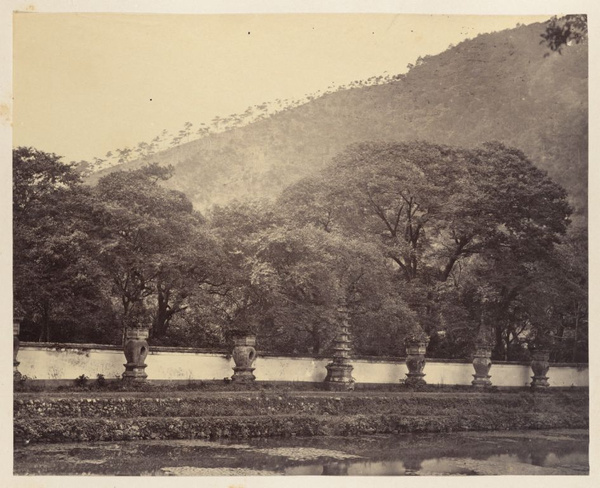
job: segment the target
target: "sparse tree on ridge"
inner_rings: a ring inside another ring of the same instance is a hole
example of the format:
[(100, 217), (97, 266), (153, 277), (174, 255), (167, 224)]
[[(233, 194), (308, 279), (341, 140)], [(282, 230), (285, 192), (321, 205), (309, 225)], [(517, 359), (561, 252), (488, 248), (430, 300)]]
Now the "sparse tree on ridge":
[(587, 40), (588, 32), (587, 15), (583, 14), (572, 14), (559, 18), (555, 16), (548, 22), (545, 32), (541, 34), (542, 39), (541, 43), (546, 43), (551, 50), (561, 54), (563, 47), (572, 43), (578, 44)]

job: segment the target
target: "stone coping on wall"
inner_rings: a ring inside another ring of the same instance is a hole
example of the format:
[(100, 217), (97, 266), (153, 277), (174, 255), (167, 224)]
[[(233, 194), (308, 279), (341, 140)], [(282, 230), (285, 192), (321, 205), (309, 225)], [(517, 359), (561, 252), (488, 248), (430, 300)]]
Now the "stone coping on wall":
[[(123, 351), (123, 347), (116, 345), (81, 343), (54, 343), (28, 342), (22, 341), (19, 347), (26, 348), (64, 350), (70, 349), (87, 351), (98, 350)], [(231, 350), (212, 348), (198, 348), (163, 346), (154, 345), (150, 344), (150, 354), (155, 353), (175, 353), (198, 354), (208, 354), (226, 356), (231, 356)], [(405, 357), (397, 356), (352, 356), (350, 360), (361, 362), (392, 363), (405, 363)], [(300, 356), (289, 356), (258, 350), (258, 357), (296, 359), (327, 360), (332, 358), (329, 356), (304, 354)], [(471, 363), (471, 359), (451, 359), (426, 357), (426, 361), (434, 363)], [(556, 363), (550, 363), (552, 367), (574, 367), (578, 369), (589, 369), (588, 363), (570, 363), (558, 362)], [(492, 364), (499, 365), (520, 365), (529, 366), (531, 361), (504, 361), (494, 360)]]
[[(20, 348), (29, 347), (43, 349), (51, 349), (58, 350), (75, 349), (88, 351), (95, 350), (123, 351), (123, 346), (106, 344), (76, 343), (56, 343), (28, 342), (20, 341)], [(230, 355), (231, 351), (225, 349), (207, 348), (191, 348), (181, 347), (161, 346), (149, 344), (151, 348), (150, 353), (155, 352), (164, 352), (200, 354)]]
[[(60, 397), (66, 395), (74, 397), (105, 397), (136, 396), (143, 397), (152, 394), (157, 398), (166, 396), (168, 397), (175, 393), (177, 397), (194, 397), (199, 391), (206, 396), (211, 396), (260, 394), (264, 392), (279, 396), (278, 388), (283, 388), (288, 390), (287, 394), (294, 396), (304, 394), (315, 396), (347, 396), (352, 395), (354, 391), (331, 391), (324, 389), (324, 382), (307, 381), (257, 380), (245, 389), (218, 388), (224, 384), (223, 380), (209, 379), (148, 379), (143, 383), (159, 389), (139, 390), (122, 390), (82, 389), (78, 391), (73, 389), (52, 391), (60, 387), (71, 387), (75, 384), (73, 379), (43, 379), (29, 378), (26, 383), (50, 389), (55, 397)], [(358, 382), (354, 385), (356, 391), (386, 396), (395, 395), (406, 391), (401, 383), (386, 383)], [(450, 395), (454, 393), (463, 394), (467, 392), (481, 394), (487, 392), (474, 390), (470, 384), (456, 385), (427, 384), (426, 388), (418, 392), (419, 395), (426, 396), (438, 393)], [(530, 385), (518, 386), (505, 386), (493, 385), (495, 390), (506, 392), (516, 392), (531, 391)], [(39, 398), (39, 392), (35, 391), (15, 391), (14, 396), (23, 399)], [(574, 389), (587, 390), (589, 386), (552, 386), (550, 391), (573, 391)], [(121, 383), (121, 378), (105, 378), (107, 384)], [(95, 379), (89, 379), (90, 386), (94, 383)], [(190, 387), (183, 390), (180, 386)], [(414, 395), (414, 391), (408, 390)]]

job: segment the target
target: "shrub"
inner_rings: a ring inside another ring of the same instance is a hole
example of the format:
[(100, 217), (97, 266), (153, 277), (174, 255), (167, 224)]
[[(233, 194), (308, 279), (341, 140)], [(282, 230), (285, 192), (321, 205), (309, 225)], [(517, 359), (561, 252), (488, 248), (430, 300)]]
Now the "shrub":
[(88, 380), (89, 379), (84, 373), (74, 380), (75, 385), (79, 388), (84, 388), (87, 386)]
[(107, 380), (106, 380), (104, 375), (102, 374), (97, 374), (97, 378), (96, 383), (98, 387), (103, 388), (107, 386)]

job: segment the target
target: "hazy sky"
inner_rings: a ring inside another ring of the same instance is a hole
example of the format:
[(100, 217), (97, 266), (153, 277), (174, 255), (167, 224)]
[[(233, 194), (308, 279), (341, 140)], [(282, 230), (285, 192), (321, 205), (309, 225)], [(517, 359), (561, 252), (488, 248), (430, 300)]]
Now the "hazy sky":
[(64, 156), (67, 160), (90, 159), (115, 149), (149, 140), (165, 128), (176, 133), (187, 120), (197, 125), (214, 117), (243, 112), (248, 106), (281, 98), (293, 99), (326, 88), (333, 83), (338, 85), (384, 73), (399, 74), (419, 56), (438, 53), (450, 46), (480, 33), (512, 28), (517, 24), (544, 21), (549, 17), (391, 15), (381, 14), (235, 15), (59, 14), (19, 13), (14, 16), (14, 100), (13, 115), (14, 145), (27, 145)]

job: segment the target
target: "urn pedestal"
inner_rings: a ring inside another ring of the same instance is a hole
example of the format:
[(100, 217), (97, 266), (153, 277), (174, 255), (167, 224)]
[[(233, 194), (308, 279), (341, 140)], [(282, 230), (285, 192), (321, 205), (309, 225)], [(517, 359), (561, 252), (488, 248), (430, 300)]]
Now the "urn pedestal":
[(491, 376), (488, 374), (492, 366), (491, 355), (491, 349), (487, 346), (483, 346), (477, 345), (473, 361), (473, 365), (475, 370), (474, 379), (471, 384), (475, 387), (488, 387), (492, 385)]
[(242, 336), (234, 337), (234, 346), (232, 355), (235, 363), (234, 373), (231, 379), (238, 383), (247, 383), (255, 381), (256, 378), (253, 373), (255, 369), (253, 365), (256, 359), (256, 352), (255, 348), (256, 342), (256, 337), (252, 335)]
[(124, 381), (137, 382), (145, 381), (147, 377), (145, 370), (146, 366), (145, 361), (149, 351), (149, 346), (147, 340), (149, 333), (148, 329), (142, 328), (136, 328), (126, 330), (126, 342), (124, 347), (124, 351), (127, 361), (124, 365), (126, 369), (122, 376)]
[(347, 360), (340, 360), (337, 362), (332, 362), (326, 365), (327, 373), (325, 380), (326, 389), (330, 391), (350, 391), (354, 390), (355, 381), (352, 375), (353, 367)]
[[(327, 373), (326, 377), (324, 381), (326, 389), (332, 391), (349, 391), (354, 390), (355, 381), (352, 375), (353, 367), (350, 363), (350, 358), (351, 344), (349, 332), (349, 326), (346, 318), (344, 318), (338, 335), (335, 341), (333, 349), (333, 361), (326, 365)], [(341, 313), (347, 313), (344, 309)]]
[(22, 377), (21, 373), (17, 370), (20, 363), (17, 359), (20, 343), (19, 339), (20, 327), (23, 317), (18, 316), (14, 316), (13, 319), (13, 380), (20, 380)]
[(426, 362), (425, 357), (428, 341), (408, 341), (406, 344), (406, 364), (409, 372), (406, 375), (405, 384), (409, 386), (419, 386), (427, 384), (424, 378), (425, 374), (423, 372)]
[(532, 377), (531, 388), (545, 388), (550, 386), (548, 380), (547, 374), (549, 369), (549, 356), (550, 354), (548, 350), (537, 350), (532, 352), (532, 360), (531, 365), (534, 375)]

